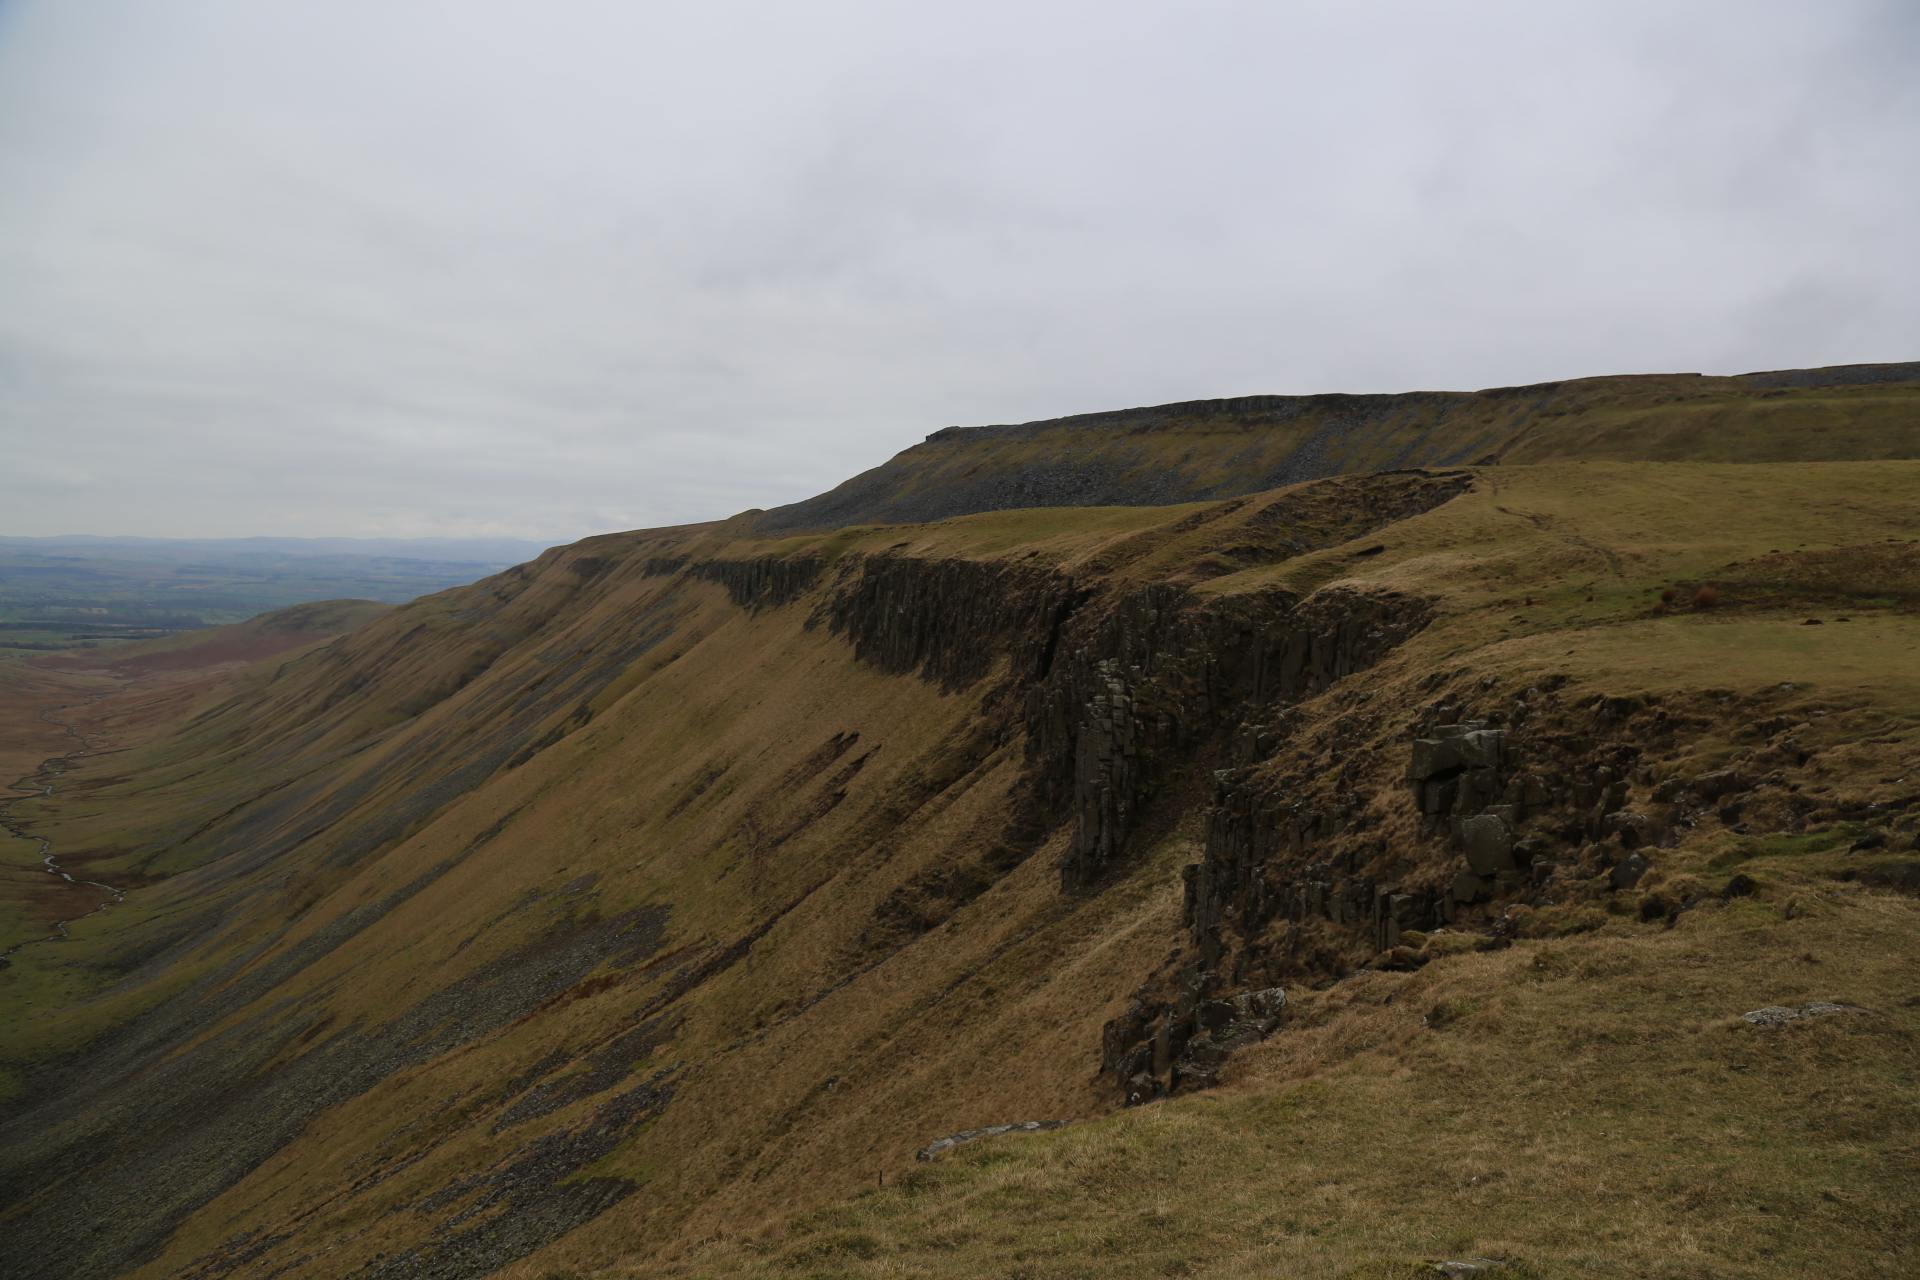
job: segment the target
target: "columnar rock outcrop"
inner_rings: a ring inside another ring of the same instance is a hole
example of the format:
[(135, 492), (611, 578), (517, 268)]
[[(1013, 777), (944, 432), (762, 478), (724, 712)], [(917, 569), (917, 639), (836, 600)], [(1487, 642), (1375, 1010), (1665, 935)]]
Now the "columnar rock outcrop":
[[(1749, 811), (1791, 828), (1812, 804), (1775, 773), (1764, 775), (1735, 768), (1662, 778), (1641, 759), (1715, 723), (1645, 698), (1590, 696), (1566, 707), (1557, 693), (1565, 681), (1549, 679), (1478, 717), (1458, 695), (1419, 708), (1413, 722), (1396, 735), (1366, 690), (1346, 694), (1309, 740), (1297, 712), (1284, 707), (1236, 730), (1227, 744), (1231, 767), (1217, 771), (1201, 860), (1185, 868), (1186, 965), (1171, 979), (1150, 979), (1104, 1033), (1101, 1058), (1131, 1104), (1212, 1082), (1226, 1053), (1253, 1040), (1215, 1037), (1189, 1062), (1190, 1014), (1220, 992), (1268, 986), (1276, 980), (1331, 980), (1357, 967), (1411, 969), (1425, 963), (1428, 933), (1439, 928), (1487, 934), (1482, 945), (1505, 945), (1521, 909), (1611, 903), (1618, 911), (1681, 831), (1711, 817), (1738, 830)], [(1645, 894), (1638, 907), (1643, 919), (1669, 919), (1706, 901), (1750, 892), (1737, 877), (1717, 895), (1695, 889), (1687, 898)], [(1746, 757), (1752, 764), (1804, 760), (1783, 719), (1751, 726), (1768, 744)]]
[(823, 566), (817, 558), (758, 557), (744, 560), (703, 560), (684, 567), (690, 576), (718, 583), (726, 588), (735, 605), (751, 610), (793, 603), (812, 588), (822, 574)]
[(876, 555), (844, 557), (831, 592), (809, 618), (808, 626), (824, 625), (853, 645), (857, 659), (894, 674), (914, 673), (955, 693), (986, 677), (1001, 656), (1009, 658), (1008, 676), (1019, 685), (1047, 675), (1061, 626), (1091, 595), (1064, 575), (1043, 569), (954, 558), (936, 559)]
[(1064, 889), (1090, 886), (1117, 855), (1142, 807), (1200, 744), (1239, 725), (1257, 747), (1268, 726), (1244, 726), (1256, 709), (1312, 695), (1376, 661), (1427, 623), (1425, 602), (1400, 592), (1326, 588), (1305, 599), (1279, 588), (1204, 601), (1181, 588), (1162, 585), (1133, 594), (1062, 638), (1063, 655), (1047, 679), (1027, 695), (1028, 747), (1041, 768), (1038, 785), (1049, 810), (1069, 809), (1076, 825), (1072, 846), (1061, 870)]

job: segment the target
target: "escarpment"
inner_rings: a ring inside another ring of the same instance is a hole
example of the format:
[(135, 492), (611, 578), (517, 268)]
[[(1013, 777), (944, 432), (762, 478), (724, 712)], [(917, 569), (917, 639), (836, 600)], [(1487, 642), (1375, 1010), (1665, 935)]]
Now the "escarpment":
[[(862, 1194), (912, 1196), (991, 1143), (1124, 1134), (1128, 1106), (1210, 1106), (1239, 1090), (1293, 1088), (1289, 1054), (1360, 993), (1401, 993), (1440, 1029), (1469, 1015), (1410, 984), (1569, 939), (1687, 938), (1714, 923), (1823, 910), (1834, 894), (1899, 895), (1920, 811), (1908, 782), (1920, 695), (1897, 658), (1914, 641), (1900, 538), (1920, 517), (1911, 462), (1795, 467), (1520, 466), (1372, 471), (1182, 507), (1006, 512), (769, 539), (748, 519), (600, 537), (242, 673), (211, 673), (110, 761), (76, 763), (72, 792), (15, 803), (10, 821), (142, 886), (60, 947), (20, 949), (0, 985), (21, 1044), (6, 1051), (17, 1094), (0, 1123), (1, 1256), (79, 1277), (481, 1277), (504, 1269), (667, 1272), (753, 1223), (792, 1222)], [(96, 703), (100, 726), (156, 714), (156, 688), (129, 683)], [(1766, 510), (1787, 499), (1824, 550), (1785, 549)], [(1767, 993), (1752, 1009), (1845, 997), (1826, 989)], [(740, 1267), (810, 1267), (773, 1247)]]
[(1177, 588), (1161, 587), (1127, 596), (1064, 645), (1067, 657), (1029, 697), (1027, 719), (1029, 748), (1042, 765), (1037, 789), (1050, 808), (1071, 810), (1074, 822), (1072, 844), (1061, 869), (1063, 888), (1076, 889), (1093, 884), (1123, 846), (1138, 810), (1164, 786), (1174, 766), (1238, 727), (1254, 709), (1313, 695), (1372, 663), (1416, 632), (1429, 619), (1426, 601), (1396, 592), (1324, 589), (1305, 600), (1282, 590), (1198, 602)]
[(1345, 474), (1573, 459), (1701, 459), (1775, 462), (1920, 457), (1920, 425), (1914, 416), (1920, 364), (1910, 362), (1708, 377), (1692, 374), (1589, 378), (1480, 391), (1308, 396), (1262, 395), (1180, 403), (1008, 425), (949, 428), (824, 494), (750, 516), (762, 533), (826, 530), (854, 524), (909, 523), (1018, 508), (1167, 505), (1236, 497)]

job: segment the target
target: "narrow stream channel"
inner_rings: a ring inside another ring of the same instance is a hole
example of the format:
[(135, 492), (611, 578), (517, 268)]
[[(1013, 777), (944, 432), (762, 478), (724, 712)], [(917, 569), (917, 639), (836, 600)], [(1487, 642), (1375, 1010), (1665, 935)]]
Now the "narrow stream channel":
[[(29, 834), (12, 821), (11, 807), (26, 796), (0, 797), (0, 825), (12, 838), (38, 841), (43, 870), (72, 884), (100, 888), (110, 896), (90, 911), (54, 922), (54, 931), (44, 937), (19, 942), (0, 953), (0, 968), (10, 964), (10, 956), (21, 947), (70, 937), (69, 924), (101, 911), (125, 899), (126, 891), (101, 882), (77, 879), (60, 867), (54, 856), (50, 839)], [(77, 729), (51, 712), (42, 710), (41, 721), (58, 727), (81, 744), (75, 750), (43, 761), (35, 772), (8, 786), (8, 790), (43, 796), (52, 795), (55, 780), (64, 775), (66, 763), (86, 756), (95, 744), (110, 745), (104, 738)], [(87, 706), (98, 701), (112, 691), (89, 695)]]

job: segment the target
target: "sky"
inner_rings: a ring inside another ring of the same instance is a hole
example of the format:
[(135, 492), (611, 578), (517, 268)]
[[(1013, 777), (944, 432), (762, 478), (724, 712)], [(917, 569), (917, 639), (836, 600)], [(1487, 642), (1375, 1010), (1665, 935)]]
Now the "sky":
[(1481, 388), (1606, 373), (1750, 370), (1920, 358), (1920, 7), (1907, 0), (1341, 0), (1099, 0), (701, 0), (0, 0), (0, 535), (571, 537), (729, 516), (818, 493), (940, 429), (1217, 396)]

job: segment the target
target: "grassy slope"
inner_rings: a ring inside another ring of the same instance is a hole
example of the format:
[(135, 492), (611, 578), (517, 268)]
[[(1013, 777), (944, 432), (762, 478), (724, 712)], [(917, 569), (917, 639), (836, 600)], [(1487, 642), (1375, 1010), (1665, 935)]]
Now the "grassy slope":
[[(1126, 501), (1162, 502), (1188, 496), (1227, 497), (1293, 481), (1393, 467), (1463, 465), (1495, 459), (1516, 465), (1571, 461), (1807, 462), (1920, 458), (1920, 384), (1766, 389), (1739, 377), (1639, 376), (1588, 379), (1482, 392), (1298, 398), (1279, 414), (1249, 410), (1232, 401), (1202, 402), (1134, 424), (1068, 419), (1027, 429), (962, 432), (932, 438), (819, 498), (771, 513), (772, 522), (791, 522), (818, 504), (838, 524), (860, 519), (922, 519), (951, 513), (950, 503), (963, 493), (975, 511), (1017, 504), (1021, 494), (1061, 468), (1082, 473), (1102, 492), (1137, 494)], [(1070, 486), (1048, 502), (1081, 502)]]
[[(83, 727), (90, 736), (84, 748), (91, 761), (103, 761), (172, 730), (189, 706), (240, 667), (317, 644), (381, 616), (392, 606), (366, 601), (319, 601), (269, 613), (245, 622), (153, 640), (109, 646), (79, 654), (0, 661), (0, 697), (9, 709), (0, 736), (0, 776), (36, 787), (45, 781), (42, 762), (82, 749), (81, 739), (61, 724)], [(97, 887), (73, 884), (43, 871), (37, 840), (19, 839), (0, 842), (0, 950), (49, 934), (53, 922), (90, 912), (105, 896)], [(20, 830), (30, 833), (58, 821), (66, 831), (80, 830), (89, 811), (88, 794), (125, 777), (89, 768), (83, 777), (73, 773), (77, 762), (66, 763), (69, 774), (50, 799), (12, 802), (10, 812), (33, 820)], [(105, 850), (71, 845), (66, 835), (55, 857), (73, 875), (131, 889), (148, 877), (101, 855)], [(132, 826), (124, 798), (116, 795), (106, 820), (109, 827)]]
[[(1593, 937), (1441, 962), (1414, 976), (1382, 975), (1307, 1001), (1306, 1024), (1236, 1062), (1229, 1090), (962, 1157), (914, 1185), (788, 1225), (785, 1216), (913, 1168), (910, 1152), (934, 1135), (977, 1125), (1111, 1111), (1114, 1091), (1090, 1076), (1100, 1025), (1180, 938), (1177, 867), (1193, 858), (1197, 816), (1171, 820), (1103, 894), (1062, 899), (1050, 864), (1057, 840), (901, 952), (883, 909), (917, 879), (961, 864), (998, 836), (1019, 744), (972, 740), (982, 689), (955, 695), (862, 666), (798, 604), (744, 614), (716, 587), (636, 571), (649, 554), (871, 553), (1016, 559), (1122, 582), (1179, 581), (1213, 594), (1359, 578), (1434, 594), (1440, 619), (1381, 667), (1304, 709), (1317, 720), (1360, 687), (1405, 700), (1436, 669), (1512, 688), (1552, 671), (1604, 692), (1730, 690), (1749, 702), (1787, 678), (1825, 736), (1806, 781), (1871, 797), (1909, 768), (1906, 742), (1869, 742), (1920, 718), (1916, 620), (1894, 601), (1816, 630), (1791, 624), (1830, 595), (1783, 595), (1778, 572), (1746, 596), (1730, 563), (1908, 535), (1920, 518), (1920, 463), (1781, 467), (1566, 464), (1486, 471), (1478, 491), (1365, 542), (1386, 550), (1356, 561), (1354, 544), (1236, 573), (1218, 554), (1254, 508), (1192, 527), (1197, 508), (1015, 512), (758, 544), (730, 525), (602, 539), (546, 557), (527, 574), (408, 606), (278, 677), (249, 673), (180, 737), (115, 762), (116, 781), (51, 827), (76, 846), (127, 847), (119, 866), (169, 874), (52, 957), (25, 954), (0, 980), (25, 1033), (10, 1048), (27, 1059), (67, 1051), (231, 959), (261, 966), (357, 907), (444, 864), (440, 877), (347, 942), (196, 1032), (204, 1043), (230, 1026), (286, 1036), (279, 1062), (339, 1029), (369, 1025), (571, 923), (671, 901), (661, 965), (609, 969), (485, 1041), (396, 1074), (328, 1111), (180, 1230), (144, 1273), (165, 1274), (248, 1230), (292, 1235), (232, 1273), (257, 1274), (321, 1247), (335, 1275), (430, 1235), (436, 1216), (396, 1209), (589, 1115), (595, 1099), (498, 1131), (513, 1075), (549, 1054), (605, 1044), (682, 966), (774, 921), (746, 958), (679, 1000), (687, 1022), (634, 1067), (637, 1079), (679, 1064), (673, 1104), (583, 1174), (628, 1177), (644, 1189), (520, 1266), (652, 1273), (662, 1248), (724, 1238), (671, 1264), (720, 1272), (794, 1262), (802, 1271), (1068, 1274), (1084, 1251), (1127, 1241), (1102, 1273), (1287, 1266), (1326, 1275), (1361, 1257), (1499, 1247), (1565, 1266), (1596, 1252), (1624, 1267), (1677, 1257), (1682, 1274), (1788, 1274), (1795, 1254), (1732, 1256), (1744, 1211), (1717, 1190), (1729, 1164), (1790, 1204), (1862, 1195), (1845, 1162), (1878, 1158), (1891, 1173), (1824, 1246), (1861, 1267), (1882, 1252), (1885, 1205), (1911, 1214), (1911, 1082), (1890, 1052), (1914, 1031), (1878, 948), (1913, 937), (1909, 903), (1844, 900), (1783, 924), (1785, 896), (1821, 885), (1838, 863), (1759, 862), (1760, 899), (1650, 941), (1618, 921)], [(282, 779), (316, 806), (364, 781), (363, 809), (408, 791), (410, 762), (487, 732), (494, 693), (527, 688), (571, 652), (667, 619), (672, 629), (593, 694), (584, 726), (562, 704), (538, 724), (572, 731), (355, 862), (328, 865), (346, 834), (322, 833), (295, 859), (234, 873), (234, 855), (161, 830), (195, 808), (213, 816)], [(1770, 1076), (1706, 1076), (1699, 1116), (1620, 1122), (1650, 1153), (1620, 1182), (1597, 1177), (1591, 1105), (1552, 1125), (1569, 1092), (1604, 1097), (1653, 1071), (1650, 1042), (1676, 1070), (1750, 1052)], [(1804, 1136), (1818, 1156), (1783, 1164), (1741, 1080), (1804, 1090), (1821, 1053), (1848, 1059), (1841, 1112), (1872, 1095), (1887, 1120), (1874, 1134), (1852, 1120)], [(1819, 952), (1822, 994), (1875, 1011), (1766, 1040), (1724, 1027), (1727, 1015), (1793, 994), (1776, 973), (1800, 946)], [(822, 794), (806, 763), (832, 734), (880, 746), (832, 809), (769, 849)], [(132, 977), (109, 961), (131, 936), (179, 920), (198, 931)], [(1653, 591), (1720, 581), (1730, 604), (1712, 615), (1652, 616)], [(1676, 770), (1723, 760), (1740, 749), (1731, 712), (1687, 746)], [(1575, 1188), (1629, 1238), (1596, 1251)], [(1483, 1164), (1546, 1209), (1528, 1213), (1471, 1179)], [(1468, 1009), (1445, 1035), (1416, 1031), (1424, 1002)], [(1701, 842), (1672, 854), (1673, 878), (1729, 852)], [(1403, 803), (1390, 747), (1379, 768), (1380, 804)], [(1644, 1184), (1669, 1169), (1689, 1183), (1662, 1198)], [(348, 668), (372, 680), (328, 707)], [(583, 554), (616, 567), (575, 572)]]
[[(1371, 973), (1303, 999), (1293, 1028), (1245, 1055), (1228, 1086), (1051, 1135), (992, 1139), (958, 1150), (885, 1190), (689, 1249), (667, 1265), (630, 1257), (599, 1273), (614, 1276), (978, 1276), (1415, 1277), (1424, 1258), (1501, 1257), (1521, 1276), (1903, 1275), (1911, 1268), (1919, 1025), (1907, 963), (1920, 913), (1911, 901), (1857, 893), (1825, 898), (1788, 921), (1775, 900), (1687, 918), (1670, 934), (1623, 925), (1570, 941), (1523, 941), (1507, 952), (1440, 958), (1416, 974)], [(1731, 1015), (1760, 1004), (1839, 998), (1866, 1011), (1779, 1028), (1753, 1028)]]

